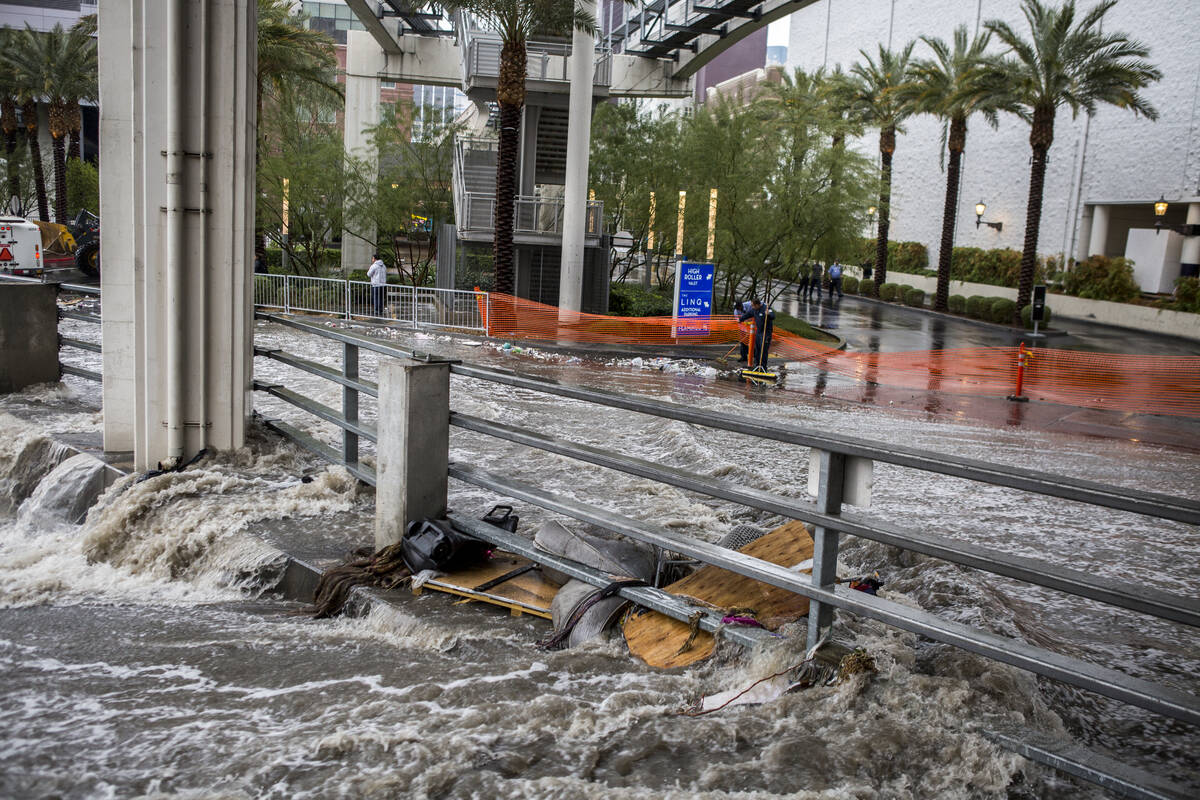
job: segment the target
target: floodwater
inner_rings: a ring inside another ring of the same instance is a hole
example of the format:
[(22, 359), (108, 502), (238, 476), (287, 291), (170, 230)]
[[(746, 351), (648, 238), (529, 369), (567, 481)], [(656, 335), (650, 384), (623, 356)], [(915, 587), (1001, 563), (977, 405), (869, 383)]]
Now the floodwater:
[[(534, 648), (549, 624), (425, 594), (356, 618), (312, 622), (271, 594), (283, 561), (276, 543), (289, 537), (330, 554), (371, 541), (372, 495), (344, 474), (257, 430), (245, 449), (209, 458), (182, 473), (117, 482), (78, 527), (30, 500), (62, 455), (46, 436), (94, 440), (100, 423), (93, 386), (73, 380), (0, 399), (0, 797), (263, 797), (1012, 798), (1105, 796), (994, 746), (983, 732), (1016, 724), (1088, 746), (1200, 792), (1200, 732), (847, 614), (838, 616), (835, 636), (874, 655), (878, 673), (698, 718), (678, 713), (699, 696), (746, 685), (804, 658), (796, 638), (748, 660), (728, 651), (693, 669), (661, 673), (631, 659), (619, 638), (557, 653)], [(840, 433), (1180, 495), (1192, 495), (1200, 473), (1196, 451), (1117, 439), (1080, 437), (857, 405), (721, 380), (698, 364), (499, 351), (490, 344), (411, 331), (383, 331), (402, 345), (542, 376)], [(898, 523), (1196, 598), (1200, 576), (1200, 541), (1194, 528), (878, 464), (871, 512)], [(1193, 630), (853, 539), (841, 550), (840, 575), (879, 572), (892, 599), (1194, 693), (1200, 692), (1200, 646)], [(794, 497), (806, 491), (807, 451), (454, 376), (452, 408)], [(452, 429), (451, 456), (710, 542), (745, 521), (770, 528), (778, 518), (466, 432)], [(336, 365), (340, 346), (261, 322), (257, 341)], [(336, 406), (341, 388), (260, 358), (255, 373)], [(450, 503), (455, 510), (481, 514), (502, 498), (452, 480)], [(335, 442), (337, 431), (267, 397), (256, 407)], [(520, 505), (525, 532), (550, 514)], [(375, 358), (363, 353), (363, 374), (373, 378)], [(372, 418), (375, 403), (363, 397), (363, 417)], [(87, 367), (92, 353), (69, 358)]]

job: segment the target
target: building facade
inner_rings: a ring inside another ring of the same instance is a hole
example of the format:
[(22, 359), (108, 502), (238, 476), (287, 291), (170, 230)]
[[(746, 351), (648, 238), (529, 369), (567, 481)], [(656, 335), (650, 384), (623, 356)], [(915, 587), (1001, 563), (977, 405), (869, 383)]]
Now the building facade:
[[(1039, 244), (1041, 254), (1082, 258), (1093, 253), (1124, 256), (1132, 229), (1150, 229), (1156, 224), (1153, 203), (1162, 196), (1170, 203), (1164, 222), (1178, 225), (1200, 216), (1200, 64), (1195, 42), (1200, 41), (1200, 19), (1188, 5), (1164, 0), (1121, 0), (1105, 17), (1105, 30), (1119, 31), (1150, 47), (1150, 61), (1160, 68), (1164, 78), (1143, 93), (1161, 115), (1156, 122), (1113, 107), (1101, 107), (1093, 118), (1061, 110), (1055, 122), (1055, 135), (1046, 176)], [(863, 50), (876, 54), (879, 43), (897, 49), (925, 34), (951, 42), (955, 26), (966, 25), (973, 33), (991, 19), (1003, 19), (1019, 32), (1028, 27), (1015, 0), (821, 0), (791, 15), (788, 66), (811, 71), (822, 66), (850, 68)], [(957, 246), (1021, 248), (1024, 236), (1030, 156), (1028, 124), (1006, 114), (995, 131), (980, 117), (970, 120), (964, 161), (955, 242)], [(937, 258), (944, 198), (940, 122), (927, 115), (911, 118), (898, 138), (894, 161), (891, 230), (893, 239), (920, 241), (929, 248), (931, 262)], [(987, 203), (985, 219), (1003, 223), (1003, 231), (975, 225), (975, 203)], [(1157, 241), (1169, 262), (1173, 243), (1177, 258), (1182, 236), (1167, 234)], [(863, 151), (877, 156), (877, 132), (871, 131), (858, 142)], [(927, 57), (930, 49), (918, 41), (913, 55)], [(1082, 11), (1091, 7), (1089, 0), (1079, 0)], [(1186, 245), (1183, 272), (1188, 272)]]

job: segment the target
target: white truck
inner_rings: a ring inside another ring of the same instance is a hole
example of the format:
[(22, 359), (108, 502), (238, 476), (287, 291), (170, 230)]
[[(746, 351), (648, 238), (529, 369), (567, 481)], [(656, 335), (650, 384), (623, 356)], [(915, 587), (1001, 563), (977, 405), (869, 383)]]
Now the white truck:
[(44, 269), (42, 247), (42, 233), (38, 226), (21, 217), (7, 216), (0, 216), (0, 273), (28, 277), (42, 277)]

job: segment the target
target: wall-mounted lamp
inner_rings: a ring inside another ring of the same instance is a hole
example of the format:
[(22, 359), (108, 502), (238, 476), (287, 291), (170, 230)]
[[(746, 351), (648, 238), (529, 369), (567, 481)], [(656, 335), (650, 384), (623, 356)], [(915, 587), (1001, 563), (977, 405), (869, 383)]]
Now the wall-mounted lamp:
[(982, 200), (975, 205), (976, 216), (977, 214), (976, 225), (977, 229), (981, 224), (986, 225), (994, 229), (999, 232), (1003, 230), (1003, 223), (999, 222), (983, 221), (982, 217), (988, 207)]
[(1154, 211), (1156, 219), (1155, 224), (1156, 235), (1163, 229), (1181, 234), (1181, 235), (1190, 237), (1195, 236), (1200, 236), (1200, 224), (1193, 223), (1180, 225), (1176, 224), (1174, 225), (1166, 223), (1164, 219), (1168, 209), (1169, 205), (1164, 196), (1160, 194), (1160, 199), (1154, 203)]
[(1155, 224), (1156, 235), (1160, 232), (1164, 225), (1164, 217), (1167, 211), (1169, 203), (1165, 199), (1165, 195), (1160, 195), (1160, 199), (1154, 203), (1154, 211), (1156, 219)]
[(867, 210), (867, 215), (873, 217), (877, 214), (877, 208), (874, 206), (870, 206)]

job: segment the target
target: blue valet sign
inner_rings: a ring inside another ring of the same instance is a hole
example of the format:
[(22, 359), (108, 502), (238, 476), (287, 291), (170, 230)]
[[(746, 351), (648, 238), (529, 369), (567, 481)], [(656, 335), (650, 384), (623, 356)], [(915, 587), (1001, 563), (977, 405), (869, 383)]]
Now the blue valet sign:
[(709, 322), (712, 310), (713, 284), (715, 270), (713, 264), (686, 262), (680, 262), (676, 274), (676, 301), (675, 305), (676, 335), (708, 335), (710, 331)]

